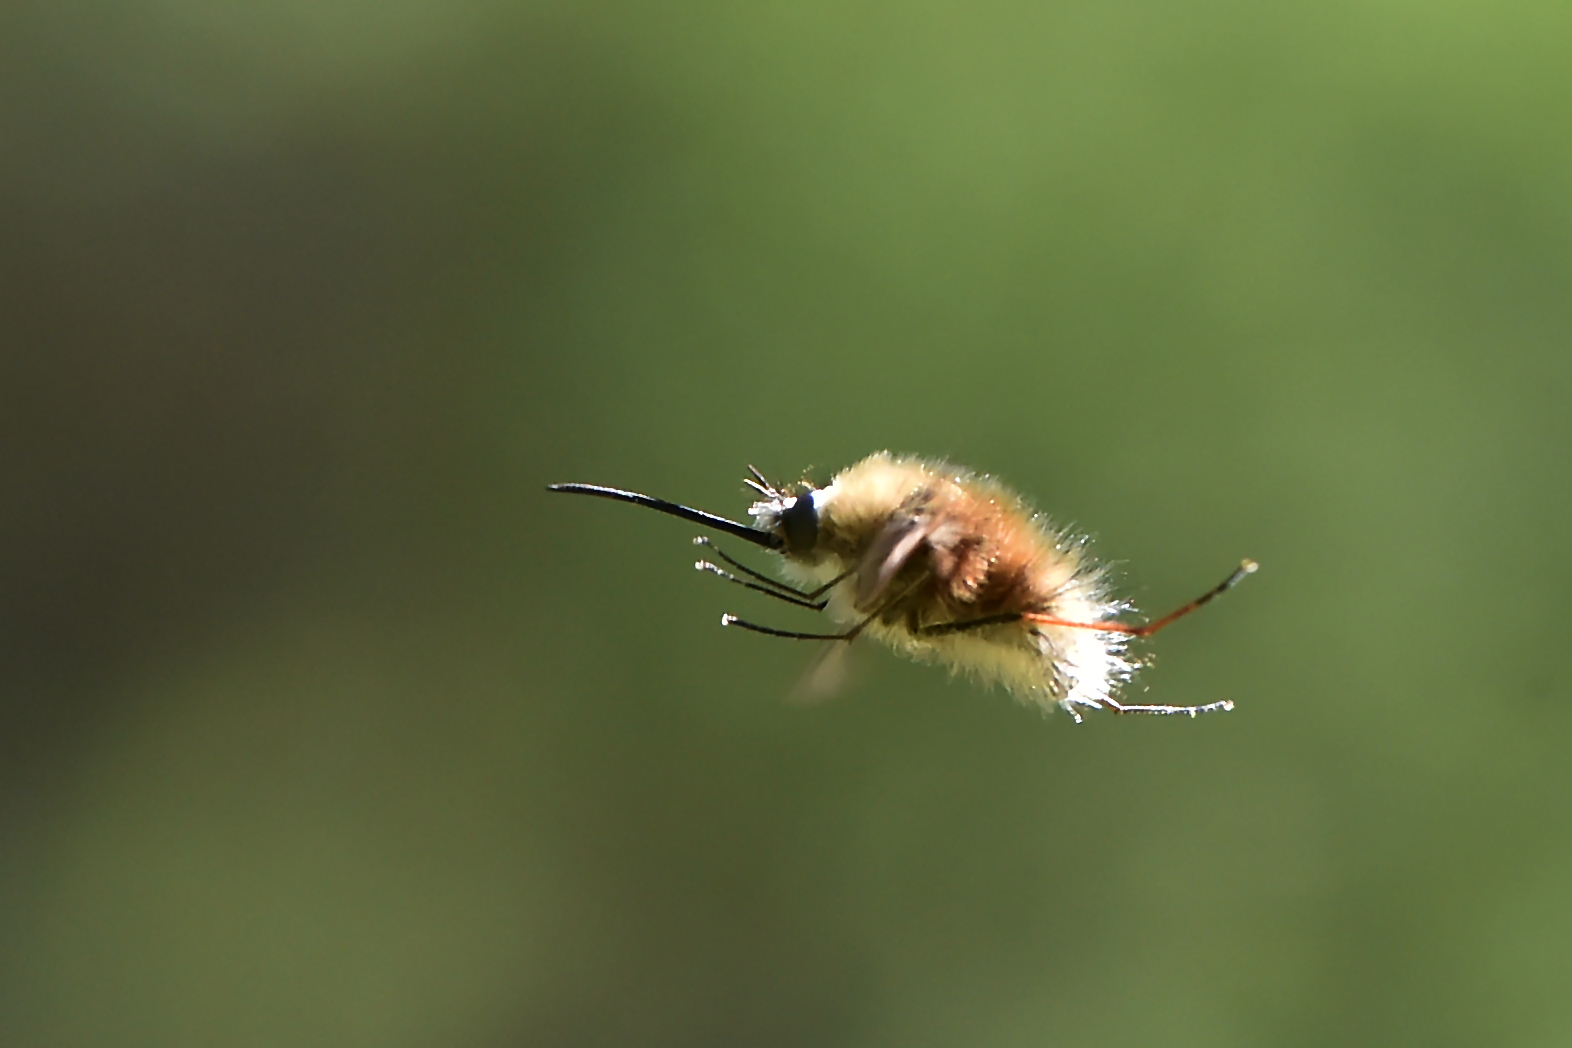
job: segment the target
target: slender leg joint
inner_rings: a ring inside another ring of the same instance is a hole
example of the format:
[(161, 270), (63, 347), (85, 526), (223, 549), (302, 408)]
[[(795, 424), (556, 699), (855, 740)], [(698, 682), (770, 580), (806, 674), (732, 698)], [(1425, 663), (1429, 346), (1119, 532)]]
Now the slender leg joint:
[(801, 640), (852, 641), (860, 634), (865, 623), (860, 624), (849, 631), (837, 634), (815, 633), (780, 630), (750, 622), (731, 614), (723, 614), (721, 618), (721, 626), (735, 626), (753, 632), (769, 636)]
[(823, 600), (812, 600), (787, 587), (773, 588), (743, 579), (727, 571), (710, 561), (701, 560), (694, 563), (694, 569), (711, 573), (725, 580), (790, 604), (816, 611), (822, 611), (828, 603)]
[(1231, 699), (1198, 706), (1132, 705), (1121, 704), (1110, 698), (1102, 701), (1103, 706), (1116, 714), (1179, 715), (1185, 715), (1193, 718), (1203, 713), (1229, 711), (1235, 707)]
[(1094, 622), (1081, 622), (1064, 619), (1038, 612), (1027, 612), (1020, 617), (1025, 621), (1045, 625), (1101, 631), (1136, 637), (1149, 637), (1179, 619), (1205, 605), (1259, 569), (1259, 563), (1246, 558), (1226, 579), (1204, 594), (1156, 620), (1142, 625), (1134, 625), (1110, 621)]

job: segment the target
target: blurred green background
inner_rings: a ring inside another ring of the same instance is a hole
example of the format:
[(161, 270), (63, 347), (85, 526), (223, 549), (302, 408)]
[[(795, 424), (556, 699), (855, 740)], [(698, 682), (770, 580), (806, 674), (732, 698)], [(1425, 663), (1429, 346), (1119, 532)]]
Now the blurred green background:
[[(1572, 7), (1543, 3), (553, 4), (152, 2), (6, 5), (0, 16), (0, 1023), (6, 1046), (1562, 1045), (1572, 1042), (1572, 709), (1558, 651), (1572, 625), (1568, 450), (1572, 443)], [(1119, 563), (1126, 596), (1155, 612), (1191, 597), (1248, 554), (1262, 574), (1152, 645), (1161, 658), (1128, 696), (1176, 705), (1235, 698), (1236, 712), (1193, 721), (1049, 717), (938, 671), (865, 650), (846, 696), (806, 709), (782, 701), (809, 652), (716, 625), (723, 610), (804, 626), (812, 620), (692, 572), (691, 526), (622, 506), (546, 495), (548, 481), (616, 483), (736, 516), (746, 462), (780, 478), (829, 473), (879, 448), (944, 456), (1003, 477)]]

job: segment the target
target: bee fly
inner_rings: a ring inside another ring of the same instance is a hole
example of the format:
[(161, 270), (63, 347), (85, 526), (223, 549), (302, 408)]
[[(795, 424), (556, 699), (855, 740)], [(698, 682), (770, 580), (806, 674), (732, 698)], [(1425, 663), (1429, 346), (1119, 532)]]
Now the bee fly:
[(1085, 540), (1051, 526), (999, 482), (940, 461), (879, 452), (840, 472), (826, 487), (773, 485), (754, 468), (745, 483), (760, 496), (750, 507), (752, 526), (646, 495), (589, 484), (552, 484), (549, 490), (626, 501), (686, 520), (775, 552), (787, 582), (776, 581), (729, 557), (704, 536), (694, 539), (732, 570), (701, 559), (696, 568), (794, 606), (826, 612), (840, 628), (833, 632), (799, 632), (773, 628), (723, 614), (721, 624), (775, 637), (848, 643), (866, 634), (910, 657), (948, 665), (1003, 684), (1023, 700), (1048, 708), (1055, 703), (1080, 722), (1080, 706), (1122, 713), (1194, 715), (1233, 708), (1228, 700), (1197, 706), (1129, 705), (1115, 701), (1114, 692), (1139, 666), (1126, 650), (1130, 639), (1150, 636), (1220, 595), (1259, 567), (1247, 558), (1220, 584), (1170, 613), (1143, 625), (1118, 622), (1114, 617), (1134, 609), (1109, 595), (1105, 569), (1088, 554)]

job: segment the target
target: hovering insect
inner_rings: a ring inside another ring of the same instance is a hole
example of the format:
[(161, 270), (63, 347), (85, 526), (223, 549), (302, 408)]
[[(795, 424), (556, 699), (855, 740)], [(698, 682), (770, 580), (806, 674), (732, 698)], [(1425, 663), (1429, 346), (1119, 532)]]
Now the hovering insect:
[(912, 658), (944, 664), (1004, 685), (1022, 699), (1048, 708), (1057, 703), (1079, 723), (1081, 706), (1123, 713), (1190, 715), (1233, 708), (1228, 700), (1197, 706), (1129, 705), (1115, 701), (1114, 692), (1139, 666), (1126, 650), (1129, 639), (1150, 636), (1234, 586), (1259, 566), (1246, 558), (1222, 583), (1159, 619), (1138, 626), (1113, 619), (1134, 609), (1109, 595), (1105, 569), (1088, 554), (1086, 540), (1053, 527), (997, 481), (941, 461), (879, 452), (840, 472), (822, 489), (803, 481), (785, 488), (768, 482), (755, 468), (745, 482), (760, 498), (750, 506), (751, 526), (643, 494), (589, 484), (555, 484), (548, 490), (621, 500), (687, 520), (780, 554), (780, 571), (790, 582), (778, 582), (726, 555), (705, 536), (694, 539), (740, 575), (702, 559), (695, 568), (795, 606), (825, 612), (842, 628), (835, 632), (791, 632), (723, 615), (720, 623), (775, 637), (848, 643), (865, 634)]

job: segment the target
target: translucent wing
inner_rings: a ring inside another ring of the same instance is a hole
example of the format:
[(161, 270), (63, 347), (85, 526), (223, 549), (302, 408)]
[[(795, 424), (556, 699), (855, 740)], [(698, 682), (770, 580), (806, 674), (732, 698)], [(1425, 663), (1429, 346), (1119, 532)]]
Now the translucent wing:
[(924, 514), (895, 517), (884, 528), (869, 547), (863, 558), (856, 576), (856, 606), (861, 609), (871, 608), (877, 602), (891, 582), (928, 537), (930, 529), (929, 518)]
[(833, 699), (844, 691), (850, 677), (853, 644), (844, 642), (828, 642), (820, 647), (787, 696), (787, 701), (799, 705), (813, 705)]

